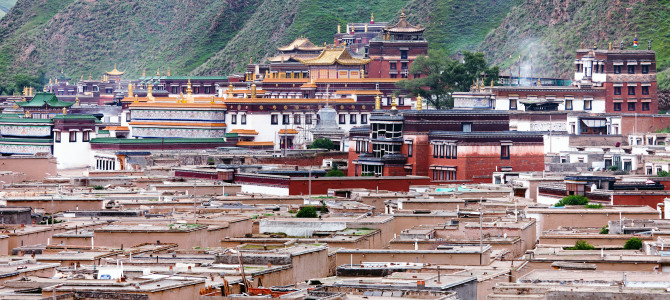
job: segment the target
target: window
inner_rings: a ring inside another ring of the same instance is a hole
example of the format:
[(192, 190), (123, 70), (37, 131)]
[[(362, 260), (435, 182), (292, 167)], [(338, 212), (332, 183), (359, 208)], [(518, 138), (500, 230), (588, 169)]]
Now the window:
[(628, 74), (634, 74), (635, 72), (635, 66), (633, 65), (629, 65), (628, 68)]
[(509, 159), (510, 157), (510, 146), (508, 145), (501, 145), (501, 159)]
[(628, 111), (635, 111), (636, 107), (635, 107), (636, 105), (635, 104), (637, 103), (633, 102), (629, 102), (628, 105)]
[(408, 69), (408, 63), (406, 62), (402, 62), (401, 64), (401, 68), (404, 72), (405, 71)]
[(465, 123), (461, 123), (462, 127), (462, 131), (465, 132), (472, 132), (472, 123), (468, 122), (463, 122)]
[(413, 143), (411, 142), (407, 144), (408, 148), (408, 157), (412, 157), (413, 155)]
[(628, 95), (635, 95), (635, 87), (633, 86), (628, 86)]
[(390, 74), (390, 78), (397, 78), (397, 74)]
[(59, 131), (55, 131), (55, 141), (56, 143), (60, 143), (61, 141), (61, 132)]
[(401, 59), (405, 60), (406, 58), (407, 60), (408, 54), (408, 50), (401, 50)]
[(509, 102), (509, 109), (512, 110), (517, 110), (517, 100), (515, 99), (510, 99)]
[(339, 114), (339, 124), (346, 124), (346, 114)]
[(277, 125), (278, 123), (278, 115), (274, 114), (272, 115), (271, 116), (271, 125)]
[(455, 144), (450, 146), (452, 147), (452, 158), (455, 159), (457, 158), (457, 145)]
[(649, 65), (642, 65), (641, 68), (641, 73), (645, 74), (649, 73)]
[(283, 115), (282, 116), (282, 125), (289, 125), (290, 123), (290, 115), (286, 114), (285, 114)]
[(310, 114), (306, 114), (305, 117), (305, 124), (312, 124), (312, 115)]
[(243, 125), (245, 125), (247, 122), (247, 118), (246, 114), (242, 114), (240, 117), (241, 117), (241, 122), (239, 122)]
[(621, 95), (621, 87), (614, 87), (614, 95)]
[(84, 131), (82, 135), (82, 138), (83, 142), (89, 142), (90, 140), (90, 131)]
[(446, 157), (445, 156), (445, 150), (444, 145), (439, 145), (438, 149), (439, 153), (439, 157), (442, 158)]
[(649, 102), (643, 102), (642, 105), (642, 111), (648, 111), (650, 110), (650, 106)]
[(565, 100), (565, 110), (572, 110), (573, 108), (572, 104), (572, 100)]
[(621, 111), (621, 103), (614, 103), (614, 111)]
[(394, 63), (390, 63), (390, 70), (396, 70), (397, 68), (397, 63), (393, 62)]
[(439, 145), (434, 144), (433, 147), (433, 158), (437, 158), (439, 153)]
[(231, 114), (231, 124), (237, 124), (237, 115), (235, 114)]
[(294, 117), (294, 124), (296, 125), (300, 125), (301, 123), (301, 115), (297, 114), (295, 114)]
[(361, 124), (366, 124), (368, 123), (367, 118), (367, 114), (362, 114), (361, 117)]
[(130, 111), (126, 113), (126, 122), (130, 122), (131, 120), (131, 113)]
[(621, 66), (619, 65), (615, 65), (614, 68), (614, 73), (616, 74), (620, 74), (621, 72)]
[(642, 85), (641, 90), (642, 95), (649, 95), (649, 87), (647, 86), (643, 86)]
[(70, 131), (69, 134), (69, 142), (76, 142), (77, 140), (77, 132), (75, 131)]
[(353, 114), (351, 114), (350, 117), (350, 124), (357, 124), (357, 115)]
[(592, 108), (592, 100), (584, 100), (584, 110), (591, 110)]

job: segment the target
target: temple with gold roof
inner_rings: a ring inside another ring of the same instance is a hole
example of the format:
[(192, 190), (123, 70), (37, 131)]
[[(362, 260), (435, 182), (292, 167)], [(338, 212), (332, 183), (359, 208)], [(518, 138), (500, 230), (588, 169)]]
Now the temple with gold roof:
[(357, 58), (352, 55), (347, 48), (343, 46), (341, 47), (330, 46), (325, 48), (318, 57), (306, 59), (299, 59), (300, 62), (308, 66), (311, 80), (322, 79), (357, 79), (365, 77), (365, 67), (370, 61), (370, 59), (361, 58)]

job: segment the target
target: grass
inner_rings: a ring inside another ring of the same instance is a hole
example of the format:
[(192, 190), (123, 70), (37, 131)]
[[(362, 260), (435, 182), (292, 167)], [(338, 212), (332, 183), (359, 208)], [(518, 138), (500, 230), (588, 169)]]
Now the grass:
[(589, 204), (585, 205), (585, 207), (583, 208), (590, 209), (601, 209), (603, 208), (602, 204), (598, 203), (596, 204)]

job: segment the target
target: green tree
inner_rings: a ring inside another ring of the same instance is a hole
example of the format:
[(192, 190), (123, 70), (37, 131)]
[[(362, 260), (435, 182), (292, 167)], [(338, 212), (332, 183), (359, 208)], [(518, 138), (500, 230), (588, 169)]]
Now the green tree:
[(334, 145), (332, 141), (330, 139), (326, 138), (316, 138), (309, 147), (309, 149), (325, 149), (330, 150), (334, 149)]
[(586, 241), (582, 240), (578, 240), (575, 244), (575, 246), (573, 247), (565, 248), (568, 250), (594, 250), (595, 248), (590, 244)]
[[(441, 50), (429, 50), (428, 56), (419, 56), (412, 64), (410, 68), (410, 73), (416, 78), (399, 81), (396, 85), (400, 88), (414, 95), (421, 95), (429, 104), (437, 109), (447, 109), (453, 107), (452, 92), (464, 92), (469, 91), (472, 83), (480, 79), (487, 85), (497, 81), (499, 74), (499, 66), (489, 67), (488, 66), (483, 53), (477, 52), (464, 52), (462, 61), (452, 60)], [(421, 78), (417, 78), (420, 74)]]
[(344, 172), (341, 170), (339, 170), (336, 163), (333, 163), (333, 167), (327, 172), (325, 176), (328, 177), (342, 177), (346, 176)]
[(638, 250), (642, 248), (642, 240), (638, 238), (634, 237), (628, 240), (627, 240), (624, 246), (624, 249), (631, 250)]
[(562, 207), (568, 205), (586, 205), (589, 203), (589, 199), (584, 196), (580, 195), (571, 195), (563, 198), (558, 202), (555, 205), (555, 207)]
[(657, 177), (670, 177), (670, 172), (662, 170), (658, 172), (657, 173)]
[(606, 225), (602, 227), (599, 234), (609, 234), (609, 230), (607, 225)]
[(315, 207), (311, 206), (305, 206), (300, 209), (296, 215), (297, 218), (316, 218), (317, 216), (317, 211)]

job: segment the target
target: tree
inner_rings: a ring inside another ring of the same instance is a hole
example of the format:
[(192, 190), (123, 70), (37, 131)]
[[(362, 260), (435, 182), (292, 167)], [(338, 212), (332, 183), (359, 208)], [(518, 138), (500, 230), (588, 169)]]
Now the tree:
[(589, 203), (589, 199), (584, 196), (580, 195), (571, 195), (563, 198), (558, 202), (555, 205), (555, 207), (562, 207), (566, 205), (586, 205)]
[(341, 177), (345, 176), (345, 173), (341, 170), (339, 170), (336, 163), (333, 163), (333, 167), (329, 170), (325, 176), (328, 177)]
[(300, 209), (296, 215), (297, 218), (317, 218), (317, 213), (316, 209), (312, 206), (305, 206)]
[(330, 150), (334, 149), (334, 145), (332, 141), (330, 139), (326, 138), (316, 138), (309, 147), (309, 149), (325, 149)]
[(602, 227), (600, 231), (600, 234), (609, 234), (609, 232), (608, 225), (606, 225)]
[(582, 240), (578, 240), (575, 244), (575, 246), (566, 248), (568, 250), (593, 250), (595, 249), (594, 246), (593, 246), (586, 241)]
[(414, 79), (403, 80), (396, 83), (398, 87), (414, 95), (421, 95), (429, 104), (437, 109), (445, 109), (453, 107), (453, 102), (452, 93), (469, 91), (472, 83), (480, 79), (487, 85), (497, 81), (499, 74), (499, 67), (488, 67), (485, 59), (483, 53), (464, 52), (462, 61), (451, 60), (443, 51), (437, 50), (429, 50), (428, 56), (420, 56), (415, 59), (410, 68), (410, 73), (414, 75)]
[(642, 240), (638, 238), (634, 237), (628, 240), (627, 240), (624, 246), (624, 249), (631, 250), (638, 250), (642, 248)]

